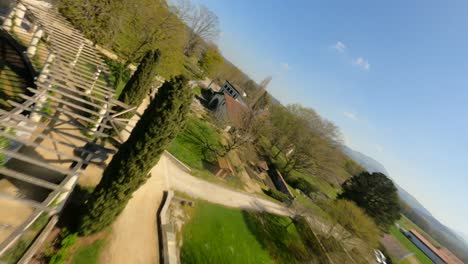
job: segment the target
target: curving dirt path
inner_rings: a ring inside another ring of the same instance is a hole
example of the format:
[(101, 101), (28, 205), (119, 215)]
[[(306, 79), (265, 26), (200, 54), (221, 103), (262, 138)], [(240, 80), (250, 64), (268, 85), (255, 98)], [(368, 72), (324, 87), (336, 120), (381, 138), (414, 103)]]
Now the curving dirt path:
[(163, 154), (159, 162), (151, 171), (152, 177), (136, 191), (124, 210), (114, 223), (106, 245), (100, 257), (100, 263), (126, 264), (130, 263), (134, 264), (159, 263), (157, 223), (157, 211), (161, 203), (163, 192), (169, 188), (184, 192), (194, 197), (231, 207), (271, 212), (275, 214), (290, 215), (289, 209), (273, 202), (253, 195), (201, 180), (192, 176), (171, 158), (167, 154)]

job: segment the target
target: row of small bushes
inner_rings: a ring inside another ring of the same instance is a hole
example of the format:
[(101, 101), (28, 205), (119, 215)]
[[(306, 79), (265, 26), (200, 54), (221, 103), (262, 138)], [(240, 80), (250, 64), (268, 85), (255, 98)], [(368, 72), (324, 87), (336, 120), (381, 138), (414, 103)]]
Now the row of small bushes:
[(52, 250), (54, 249), (50, 249), (46, 252), (45, 256), (48, 261), (49, 264), (59, 264), (66, 263), (69, 257), (70, 251), (71, 248), (76, 244), (78, 237), (77, 233), (71, 233), (67, 230), (65, 229), (62, 233), (60, 237), (60, 241), (57, 246), (59, 249), (56, 251)]
[(274, 189), (263, 189), (263, 192), (267, 195), (279, 201), (287, 204), (291, 202), (290, 198), (288, 195)]
[(293, 188), (298, 189), (306, 195), (310, 197), (311, 197), (313, 193), (315, 193), (319, 191), (317, 187), (313, 185), (309, 182), (303, 178), (297, 177), (292, 177), (287, 179), (288, 184), (292, 186)]

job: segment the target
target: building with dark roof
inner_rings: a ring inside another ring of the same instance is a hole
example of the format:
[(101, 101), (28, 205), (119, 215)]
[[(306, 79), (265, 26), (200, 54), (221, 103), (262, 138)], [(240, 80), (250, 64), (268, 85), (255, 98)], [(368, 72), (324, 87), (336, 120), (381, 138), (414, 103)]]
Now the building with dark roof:
[(208, 105), (215, 113), (216, 118), (221, 121), (225, 123), (228, 127), (235, 126), (241, 126), (244, 118), (249, 110), (248, 106), (244, 102), (241, 95), (237, 89), (228, 82), (226, 81), (222, 88), (220, 92), (216, 92), (211, 99)]

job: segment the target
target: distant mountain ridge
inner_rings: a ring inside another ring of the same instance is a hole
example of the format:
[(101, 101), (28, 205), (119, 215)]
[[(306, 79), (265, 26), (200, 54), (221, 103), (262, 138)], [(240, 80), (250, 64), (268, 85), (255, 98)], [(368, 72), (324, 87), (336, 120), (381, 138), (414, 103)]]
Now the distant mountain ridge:
[[(438, 238), (442, 237), (444, 241), (438, 241), (450, 249), (455, 244), (458, 253), (463, 252), (465, 256), (461, 256), (466, 262), (468, 257), (468, 236), (463, 233), (455, 231), (443, 224), (438, 220), (414, 197), (400, 186), (394, 181), (401, 199), (403, 201), (407, 204), (422, 218), (431, 226), (429, 227), (439, 233)], [(354, 150), (346, 146), (343, 147), (343, 152), (363, 167), (370, 172), (381, 172), (391, 178), (391, 177), (383, 165), (374, 159), (364, 154)], [(424, 229), (421, 225), (420, 227)], [(426, 229), (425, 231), (429, 233)]]
[(433, 216), (418, 200), (396, 183), (386, 170), (384, 166), (380, 163), (374, 159), (360, 152), (354, 150), (344, 145), (343, 150), (347, 155), (363, 167), (370, 172), (380, 172), (391, 178), (394, 182), (398, 190), (400, 198), (411, 206), (411, 207), (419, 212), (429, 216)]

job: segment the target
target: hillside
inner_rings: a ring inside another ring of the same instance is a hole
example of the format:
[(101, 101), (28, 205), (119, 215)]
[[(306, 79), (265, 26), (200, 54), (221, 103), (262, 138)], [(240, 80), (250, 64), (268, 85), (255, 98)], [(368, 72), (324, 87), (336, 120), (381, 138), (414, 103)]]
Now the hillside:
[[(466, 262), (468, 262), (468, 246), (466, 240), (462, 239), (460, 234), (455, 232), (450, 228), (444, 225), (438, 220), (413, 196), (396, 183), (399, 195), (404, 205), (404, 214), (430, 235), (437, 241), (459, 256), (462, 259)], [(343, 149), (344, 153), (366, 169), (371, 172), (380, 172), (385, 174), (391, 178), (391, 177), (383, 165), (374, 159), (364, 154), (354, 150), (344, 145)], [(405, 204), (410, 208), (405, 208)]]

